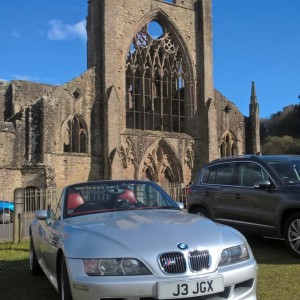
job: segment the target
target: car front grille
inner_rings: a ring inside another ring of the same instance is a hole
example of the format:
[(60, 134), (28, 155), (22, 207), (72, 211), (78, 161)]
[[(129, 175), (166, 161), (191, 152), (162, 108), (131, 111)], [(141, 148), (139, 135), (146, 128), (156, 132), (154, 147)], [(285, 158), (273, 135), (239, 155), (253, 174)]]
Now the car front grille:
[[(167, 253), (164, 253), (159, 256), (159, 260), (161, 268), (165, 273), (172, 274), (181, 274), (187, 272), (187, 264), (183, 253), (179, 252), (171, 252)], [(204, 269), (209, 269), (209, 252), (206, 250), (202, 251), (196, 250), (189, 252), (188, 259), (189, 260), (188, 264), (192, 272), (198, 272)]]
[(209, 267), (209, 253), (207, 250), (201, 251), (196, 250), (189, 253), (189, 263), (191, 271), (196, 272), (200, 271), (203, 269), (208, 269)]
[(183, 253), (177, 252), (171, 252), (169, 253), (165, 253), (160, 255), (159, 259), (161, 267), (165, 273), (172, 274), (178, 274), (185, 273), (186, 271), (186, 264)]

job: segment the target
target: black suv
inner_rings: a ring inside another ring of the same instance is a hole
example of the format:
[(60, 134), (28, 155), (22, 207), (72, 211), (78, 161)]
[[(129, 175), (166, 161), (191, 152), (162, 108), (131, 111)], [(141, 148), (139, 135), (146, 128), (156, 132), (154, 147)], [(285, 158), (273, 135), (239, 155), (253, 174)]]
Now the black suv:
[(244, 155), (243, 156), (231, 157), (215, 160), (203, 167), (199, 172), (195, 180), (188, 190), (188, 199), (187, 208), (190, 213), (200, 214), (212, 219), (215, 221), (226, 224), (245, 232), (257, 233), (264, 236), (283, 237), (288, 248), (294, 256), (300, 258), (300, 156), (266, 156)]

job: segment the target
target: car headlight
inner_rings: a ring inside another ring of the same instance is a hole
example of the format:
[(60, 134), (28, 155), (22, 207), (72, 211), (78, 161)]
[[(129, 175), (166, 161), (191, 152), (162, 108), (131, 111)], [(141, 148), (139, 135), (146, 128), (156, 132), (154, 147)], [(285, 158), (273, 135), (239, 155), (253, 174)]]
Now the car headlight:
[(249, 252), (246, 244), (241, 245), (228, 248), (224, 249), (222, 252), (219, 263), (219, 267), (237, 263), (244, 261), (250, 258)]
[(150, 275), (150, 272), (143, 263), (136, 259), (130, 258), (107, 258), (103, 259), (83, 259), (83, 263), (86, 274), (90, 276), (122, 276), (143, 275)]

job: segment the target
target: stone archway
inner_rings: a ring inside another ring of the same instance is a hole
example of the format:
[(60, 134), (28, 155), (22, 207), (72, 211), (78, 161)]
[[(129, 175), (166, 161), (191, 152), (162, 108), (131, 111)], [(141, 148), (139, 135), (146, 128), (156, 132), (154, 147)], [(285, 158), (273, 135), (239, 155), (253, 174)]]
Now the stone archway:
[(167, 186), (171, 183), (176, 183), (183, 182), (182, 167), (178, 158), (173, 148), (164, 140), (161, 140), (153, 145), (146, 151), (143, 159), (140, 166), (139, 177), (144, 180), (149, 180), (154, 181), (163, 186)]

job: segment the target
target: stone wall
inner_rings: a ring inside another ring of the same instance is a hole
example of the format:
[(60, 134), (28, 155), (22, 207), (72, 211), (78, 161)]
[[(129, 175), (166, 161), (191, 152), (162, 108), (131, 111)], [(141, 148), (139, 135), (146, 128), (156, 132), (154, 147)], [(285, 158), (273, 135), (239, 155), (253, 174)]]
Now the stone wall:
[(4, 121), (5, 119), (5, 114), (7, 106), (6, 107), (6, 102), (9, 92), (10, 83), (6, 82), (0, 81), (0, 123)]
[(22, 187), (22, 175), (20, 170), (11, 168), (0, 168), (0, 198), (3, 194), (3, 197), (5, 197), (5, 200), (9, 200), (11, 201), (13, 200), (14, 190), (18, 187)]
[[(65, 84), (60, 86), (42, 84), (25, 81), (0, 82), (0, 192), (5, 188), (10, 196), (16, 187), (61, 188), (66, 185), (81, 181), (105, 179), (150, 179), (163, 184), (170, 182), (180, 182), (187, 185), (204, 163), (220, 156), (220, 148), (224, 134), (229, 133), (234, 138), (236, 154), (243, 154), (245, 147), (245, 130), (244, 117), (235, 105), (214, 89), (212, 75), (212, 31), (211, 0), (182, 0), (171, 3), (161, 0), (90, 0), (87, 20), (88, 50), (87, 56), (88, 70)], [(168, 132), (126, 128), (126, 61), (133, 39), (145, 25), (155, 19), (172, 38), (183, 57), (186, 75), (184, 90), (185, 99), (184, 116), (187, 120), (184, 133)], [(77, 116), (86, 131), (86, 150), (81, 152), (66, 151), (67, 126)]]
[[(93, 179), (99, 179), (100, 175), (100, 132), (96, 125), (99, 108), (95, 100), (95, 89), (94, 84), (95, 80), (94, 69), (90, 70), (62, 86), (52, 86), (22, 81), (15, 81), (5, 85), (6, 91), (1, 90), (1, 95), (5, 94), (7, 90), (11, 89), (11, 117), (12, 122), (0, 122), (0, 184), (10, 190), (9, 182), (13, 182), (12, 186), (19, 187), (33, 186), (38, 188), (53, 187), (62, 187), (66, 184)], [(80, 115), (87, 126), (88, 138), (88, 145), (87, 153), (82, 153), (75, 155), (71, 153), (64, 153), (63, 144), (64, 122), (76, 114)], [(32, 144), (37, 143), (38, 137), (42, 146), (33, 148)], [(33, 151), (39, 151), (38, 156), (34, 155)], [(12, 176), (6, 177), (8, 171)]]
[(218, 115), (217, 121), (218, 135), (218, 148), (220, 148), (221, 140), (223, 134), (227, 131), (231, 133), (235, 137), (237, 145), (237, 152), (236, 154), (240, 155), (244, 153), (245, 149), (245, 126), (244, 115), (242, 115), (234, 103), (230, 101), (218, 91), (215, 89), (215, 101), (217, 109)]
[(11, 123), (5, 122), (0, 122), (0, 168), (11, 166), (11, 164), (14, 158), (14, 149), (15, 139), (14, 128)]
[[(109, 165), (106, 164), (106, 158), (111, 157), (112, 153), (121, 147), (121, 138), (120, 133), (126, 133), (125, 94), (125, 68), (126, 58), (133, 38), (143, 26), (152, 20), (156, 20), (172, 34), (181, 48), (187, 63), (189, 75), (189, 83), (186, 92), (188, 96), (186, 108), (187, 124), (187, 133), (190, 139), (196, 140), (193, 151), (196, 151), (197, 162), (194, 166), (194, 173), (200, 164), (217, 157), (217, 134), (215, 125), (217, 118), (214, 102), (212, 74), (212, 39), (211, 16), (211, 1), (176, 1), (176, 4), (153, 0), (126, 1), (122, 2), (116, 0), (104, 1), (94, 0), (90, 3), (87, 21), (88, 37), (88, 67), (95, 67), (97, 80), (101, 83), (99, 102), (104, 110), (104, 121), (103, 128), (104, 164), (105, 168), (104, 177), (110, 177), (112, 173)], [(184, 163), (180, 159), (181, 147), (179, 141), (174, 148), (178, 160)], [(115, 164), (113, 173), (120, 174), (124, 171)], [(144, 152), (144, 148), (138, 148), (137, 151)], [(148, 145), (152, 139), (149, 137)]]

